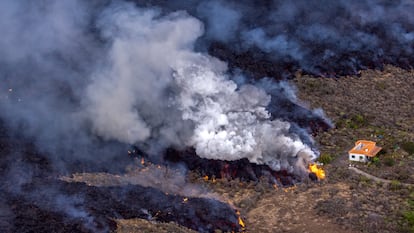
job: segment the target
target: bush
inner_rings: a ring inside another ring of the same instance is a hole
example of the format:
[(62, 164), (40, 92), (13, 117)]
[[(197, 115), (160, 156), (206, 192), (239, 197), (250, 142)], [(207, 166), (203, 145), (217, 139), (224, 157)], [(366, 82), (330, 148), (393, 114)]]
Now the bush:
[(387, 166), (393, 166), (395, 164), (395, 160), (391, 157), (385, 157), (383, 162), (385, 162), (383, 163)]
[[(410, 232), (414, 232), (414, 201), (412, 200), (408, 200), (409, 208), (409, 209), (403, 212), (403, 215), (404, 219), (408, 226)], [(411, 198), (412, 198), (413, 194), (410, 194)]]
[(404, 142), (401, 146), (401, 148), (411, 155), (414, 155), (414, 142)]
[(380, 164), (380, 159), (378, 157), (374, 157), (372, 160), (372, 164), (376, 165), (377, 166), (381, 165)]
[(331, 155), (327, 154), (321, 154), (321, 155), (318, 160), (320, 163), (326, 164), (330, 163), (333, 159)]
[(354, 116), (353, 116), (352, 120), (358, 124), (362, 125), (366, 123), (366, 121), (364, 117), (365, 116), (363, 116), (359, 114), (358, 114)]
[(407, 211), (403, 214), (405, 221), (406, 221), (411, 232), (414, 232), (414, 211)]
[(390, 184), (390, 189), (394, 191), (398, 190), (402, 188), (401, 182), (397, 180), (392, 180)]
[(348, 118), (349, 117), (344, 116), (336, 122), (336, 124), (337, 128), (340, 128), (344, 127), (352, 129), (357, 129), (361, 127), (367, 126), (368, 122), (368, 121), (364, 116), (360, 114), (356, 114)]

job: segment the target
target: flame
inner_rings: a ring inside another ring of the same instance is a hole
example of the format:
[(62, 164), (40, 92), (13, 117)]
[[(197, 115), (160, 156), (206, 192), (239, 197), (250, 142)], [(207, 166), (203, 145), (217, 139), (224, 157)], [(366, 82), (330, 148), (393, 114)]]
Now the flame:
[(206, 174), (203, 178), (203, 180), (207, 182), (208, 181), (210, 180), (213, 184), (214, 182), (215, 184), (216, 180), (214, 176), (211, 178), (207, 175)]
[(325, 179), (325, 172), (322, 168), (318, 168), (317, 164), (315, 163), (311, 164), (309, 164), (309, 171), (315, 174), (319, 180), (321, 180)]
[(236, 213), (238, 216), (238, 220), (239, 224), (242, 228), (243, 232), (245, 228), (245, 224), (240, 215), (240, 211), (238, 210), (237, 209)]
[(145, 163), (145, 162), (144, 158), (141, 158), (141, 164), (144, 165)]
[(296, 189), (296, 185), (293, 186), (285, 188), (283, 188), (283, 191), (287, 193), (287, 192), (292, 191), (294, 191)]

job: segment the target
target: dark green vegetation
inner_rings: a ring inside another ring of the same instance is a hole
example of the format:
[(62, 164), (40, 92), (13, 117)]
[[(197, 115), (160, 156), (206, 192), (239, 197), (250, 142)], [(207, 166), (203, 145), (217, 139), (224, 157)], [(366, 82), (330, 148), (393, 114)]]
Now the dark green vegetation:
[(323, 155), (322, 153), (318, 159), (318, 161), (324, 164), (329, 164), (332, 160), (333, 159), (331, 155), (329, 154), (323, 153)]
[(414, 155), (414, 142), (405, 142), (401, 144), (402, 149), (403, 149), (408, 153), (411, 155)]
[(341, 116), (341, 117), (336, 123), (336, 127), (339, 128), (344, 128), (357, 129), (368, 125), (368, 121), (367, 118), (360, 114), (356, 114), (351, 116), (348, 116), (345, 114)]
[(411, 193), (409, 200), (407, 201), (408, 207), (403, 213), (404, 220), (405, 220), (404, 224), (404, 229), (411, 232), (414, 232), (414, 193)]

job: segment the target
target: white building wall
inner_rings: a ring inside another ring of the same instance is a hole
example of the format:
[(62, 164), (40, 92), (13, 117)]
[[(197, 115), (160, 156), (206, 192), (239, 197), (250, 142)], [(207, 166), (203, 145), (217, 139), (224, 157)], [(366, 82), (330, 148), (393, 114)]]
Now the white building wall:
[(368, 160), (366, 156), (362, 154), (349, 153), (349, 160), (351, 161), (364, 162), (368, 162)]

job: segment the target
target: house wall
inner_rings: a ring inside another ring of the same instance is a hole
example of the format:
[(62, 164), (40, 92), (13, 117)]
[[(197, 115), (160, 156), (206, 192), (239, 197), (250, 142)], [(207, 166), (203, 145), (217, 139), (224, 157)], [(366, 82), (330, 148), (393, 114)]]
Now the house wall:
[(368, 162), (368, 160), (366, 156), (362, 154), (349, 153), (349, 160), (352, 161), (364, 162)]

